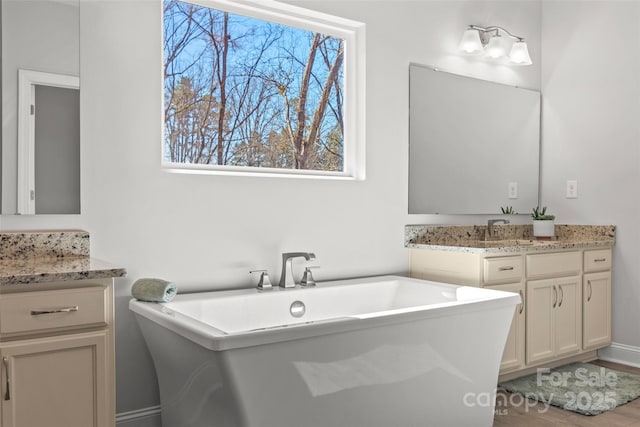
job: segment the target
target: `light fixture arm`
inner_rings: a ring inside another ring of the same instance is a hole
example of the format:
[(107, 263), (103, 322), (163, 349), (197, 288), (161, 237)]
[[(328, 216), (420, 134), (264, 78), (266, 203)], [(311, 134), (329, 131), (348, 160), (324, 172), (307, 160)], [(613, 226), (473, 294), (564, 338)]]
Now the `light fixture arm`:
[(507, 30), (503, 28), (498, 26), (482, 27), (475, 25), (469, 25), (468, 29), (473, 29), (479, 31), (483, 33), (487, 33), (495, 31), (498, 36), (500, 32), (501, 31), (511, 38), (515, 39), (520, 42), (524, 41), (524, 38), (518, 36), (511, 33)]

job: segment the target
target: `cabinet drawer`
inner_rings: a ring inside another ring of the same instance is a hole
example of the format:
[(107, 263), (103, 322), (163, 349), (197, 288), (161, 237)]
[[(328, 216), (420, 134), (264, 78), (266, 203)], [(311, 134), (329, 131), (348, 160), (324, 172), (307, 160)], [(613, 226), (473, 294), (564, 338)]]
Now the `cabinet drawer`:
[(539, 277), (555, 275), (564, 275), (580, 273), (582, 266), (582, 258), (580, 252), (564, 252), (526, 255), (526, 261), (527, 277)]
[(509, 282), (519, 282), (522, 277), (522, 258), (519, 256), (508, 256), (510, 257), (484, 258), (484, 282), (487, 284)]
[(0, 295), (0, 334), (30, 333), (52, 329), (71, 328), (107, 323), (107, 312), (106, 307), (107, 289), (101, 286), (92, 287), (45, 291), (37, 291)]
[(584, 252), (584, 268), (585, 272), (600, 271), (607, 270), (611, 269), (611, 250), (607, 249), (602, 250), (593, 250)]

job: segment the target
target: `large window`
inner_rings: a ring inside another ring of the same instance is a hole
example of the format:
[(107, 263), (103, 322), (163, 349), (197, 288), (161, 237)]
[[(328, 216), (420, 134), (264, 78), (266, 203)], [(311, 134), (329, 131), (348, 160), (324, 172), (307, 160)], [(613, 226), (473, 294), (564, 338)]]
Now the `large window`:
[(163, 164), (171, 169), (243, 173), (295, 174), (363, 178), (363, 86), (363, 25), (354, 22), (274, 2), (262, 1), (201, 1), (195, 2), (164, 0), (164, 121)]

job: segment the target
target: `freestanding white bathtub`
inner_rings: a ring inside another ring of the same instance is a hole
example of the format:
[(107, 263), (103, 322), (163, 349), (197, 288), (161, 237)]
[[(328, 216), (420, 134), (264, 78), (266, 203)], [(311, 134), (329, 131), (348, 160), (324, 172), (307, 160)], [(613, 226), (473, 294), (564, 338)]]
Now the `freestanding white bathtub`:
[(514, 310), (521, 298), (516, 294), (471, 287), (464, 287), (393, 276), (378, 277), (321, 283), (311, 288), (224, 291), (179, 295), (170, 303), (159, 304), (131, 300), (129, 307), (135, 313), (155, 365), (159, 382), (163, 427), (249, 427), (328, 427), (491, 426), (493, 421), (493, 403), (501, 358)]

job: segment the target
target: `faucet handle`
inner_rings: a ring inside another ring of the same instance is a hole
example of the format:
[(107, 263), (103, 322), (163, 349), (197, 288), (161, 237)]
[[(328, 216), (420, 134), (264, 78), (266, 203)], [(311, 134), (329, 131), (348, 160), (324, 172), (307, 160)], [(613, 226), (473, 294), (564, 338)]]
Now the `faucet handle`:
[(272, 289), (272, 285), (269, 278), (268, 271), (269, 270), (264, 269), (262, 270), (253, 270), (248, 273), (252, 274), (257, 273), (261, 273), (259, 281), (256, 287), (260, 290)]
[(317, 285), (312, 275), (312, 273), (311, 269), (314, 268), (319, 268), (319, 266), (309, 266), (305, 268), (305, 270), (304, 274), (300, 283), (301, 286), (313, 286)]

